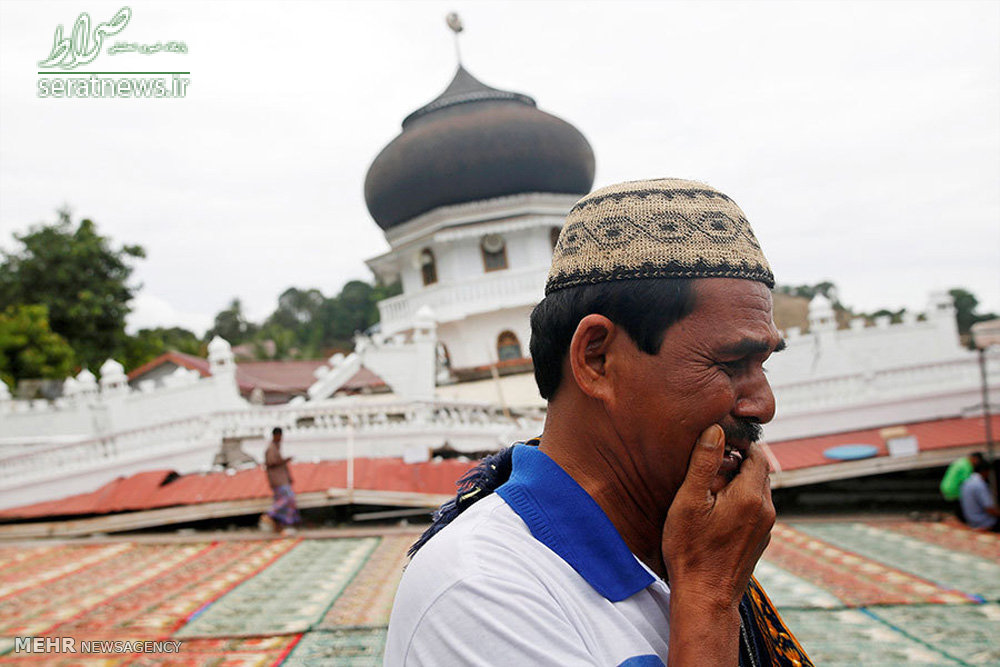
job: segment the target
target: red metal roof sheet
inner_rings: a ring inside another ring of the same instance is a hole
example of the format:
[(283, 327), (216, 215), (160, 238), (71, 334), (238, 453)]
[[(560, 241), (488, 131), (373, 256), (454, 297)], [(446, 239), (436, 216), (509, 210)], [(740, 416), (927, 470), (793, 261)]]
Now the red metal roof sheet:
[[(304, 393), (316, 380), (313, 373), (317, 368), (326, 364), (326, 360), (291, 360), (273, 361), (243, 361), (237, 363), (236, 377), (241, 393), (247, 395), (256, 387), (265, 392), (284, 393)], [(143, 376), (162, 365), (167, 363), (197, 371), (204, 377), (211, 375), (208, 359), (173, 351), (168, 351), (134, 370), (128, 374), (129, 382), (141, 380)], [(342, 387), (348, 390), (357, 390), (368, 387), (373, 388), (385, 386), (384, 380), (363, 366)]]
[[(828, 448), (849, 444), (868, 444), (878, 448), (878, 456), (888, 456), (888, 451), (880, 432), (884, 427), (828, 435), (767, 443), (784, 471), (824, 465), (837, 465), (836, 461), (824, 457), (823, 452)], [(905, 427), (908, 434), (916, 437), (920, 452), (954, 447), (985, 446), (985, 418), (977, 417), (946, 419), (899, 425)], [(991, 420), (993, 432), (1000, 433), (1000, 415), (994, 415)]]
[(168, 351), (148, 362), (133, 370), (127, 375), (130, 382), (140, 378), (152, 370), (166, 363), (172, 363), (178, 366), (197, 371), (204, 377), (210, 376), (210, 367), (207, 359), (184, 353), (173, 351)]
[[(0, 510), (0, 519), (32, 518), (106, 513), (141, 510), (183, 505), (270, 497), (271, 493), (262, 467), (239, 471), (182, 475), (164, 470), (140, 473), (126, 478), (119, 478), (92, 492), (67, 497), (62, 499)], [(400, 458), (355, 459), (354, 486), (358, 489), (443, 494), (454, 494), (456, 481), (473, 463), (455, 460), (435, 461), (407, 465)], [(331, 488), (346, 488), (347, 461), (322, 461), (314, 463), (291, 463), (293, 486), (297, 493), (321, 492)]]

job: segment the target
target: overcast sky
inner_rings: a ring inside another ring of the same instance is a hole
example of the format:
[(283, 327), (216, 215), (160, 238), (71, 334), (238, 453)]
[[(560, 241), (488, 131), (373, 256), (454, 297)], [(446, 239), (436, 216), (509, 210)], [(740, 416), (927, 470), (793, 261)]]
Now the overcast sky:
[(532, 95), (541, 108), (572, 123), (589, 139), (597, 158), (596, 187), (627, 179), (673, 176), (703, 180), (730, 194), (746, 210), (780, 283), (836, 282), (843, 303), (862, 310), (880, 307), (923, 309), (929, 290), (965, 286), (977, 294), (986, 310), (1000, 311), (1000, 2), (717, 3), (530, 2), (132, 2), (132, 19), (118, 39), (146, 43), (184, 41), (190, 53), (100, 55), (90, 69), (191, 71), (186, 99), (55, 99), (36, 96), (38, 62), (48, 56), (57, 24), (69, 31), (81, 10), (98, 22), (111, 20), (120, 2), (6, 2), (0, 3), (0, 246), (12, 248), (12, 234), (53, 219), (64, 203), (119, 243), (139, 243), (148, 251), (134, 275), (142, 285), (130, 326), (180, 325), (202, 332), (233, 297), (241, 298), (253, 320), (267, 316), (286, 287), (315, 287), (334, 295), (348, 279), (372, 279), (363, 262), (389, 247), (364, 207), (363, 182), (372, 159), (399, 131), (402, 118), (440, 93), (455, 72), (455, 49), (443, 17), (454, 8), (463, 17), (462, 54), (466, 67), (485, 84)]

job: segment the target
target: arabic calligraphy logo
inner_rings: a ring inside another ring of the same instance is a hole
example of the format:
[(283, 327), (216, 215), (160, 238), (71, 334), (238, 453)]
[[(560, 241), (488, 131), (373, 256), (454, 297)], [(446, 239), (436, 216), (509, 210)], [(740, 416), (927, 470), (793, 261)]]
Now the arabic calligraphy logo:
[(40, 67), (49, 68), (71, 69), (91, 63), (99, 54), (105, 37), (118, 34), (125, 28), (132, 16), (132, 10), (126, 6), (117, 11), (110, 21), (99, 23), (91, 32), (91, 19), (88, 13), (84, 12), (80, 14), (75, 23), (70, 38), (65, 37), (63, 25), (59, 24), (55, 31), (52, 48), (48, 58), (38, 63)]

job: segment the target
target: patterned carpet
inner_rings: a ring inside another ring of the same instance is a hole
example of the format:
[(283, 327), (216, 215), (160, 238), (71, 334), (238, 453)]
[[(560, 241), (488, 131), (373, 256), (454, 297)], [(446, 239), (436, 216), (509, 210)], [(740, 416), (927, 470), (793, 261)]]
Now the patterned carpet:
[[(378, 537), (262, 539), (157, 543), (142, 541), (76, 544), (34, 543), (30, 546), (0, 546), (0, 665), (380, 665), (393, 596), (406, 561), (405, 552), (417, 534), (387, 533)], [(976, 533), (954, 525), (908, 521), (778, 523), (770, 545), (755, 573), (817, 665), (1000, 665), (1000, 536)], [(76, 652), (27, 653), (16, 646), (15, 637), (73, 638)], [(120, 641), (120, 646), (91, 647), (91, 652), (79, 652), (84, 640)], [(152, 641), (180, 641), (178, 652)], [(147, 645), (123, 644), (150, 639)]]

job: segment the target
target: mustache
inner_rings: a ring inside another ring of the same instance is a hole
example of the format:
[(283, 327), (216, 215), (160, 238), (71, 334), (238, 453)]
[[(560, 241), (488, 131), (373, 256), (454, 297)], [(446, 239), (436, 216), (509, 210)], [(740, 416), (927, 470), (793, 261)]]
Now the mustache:
[(735, 419), (730, 423), (722, 424), (726, 441), (726, 443), (744, 441), (750, 443), (754, 443), (760, 440), (762, 436), (762, 427), (760, 423), (752, 419)]

